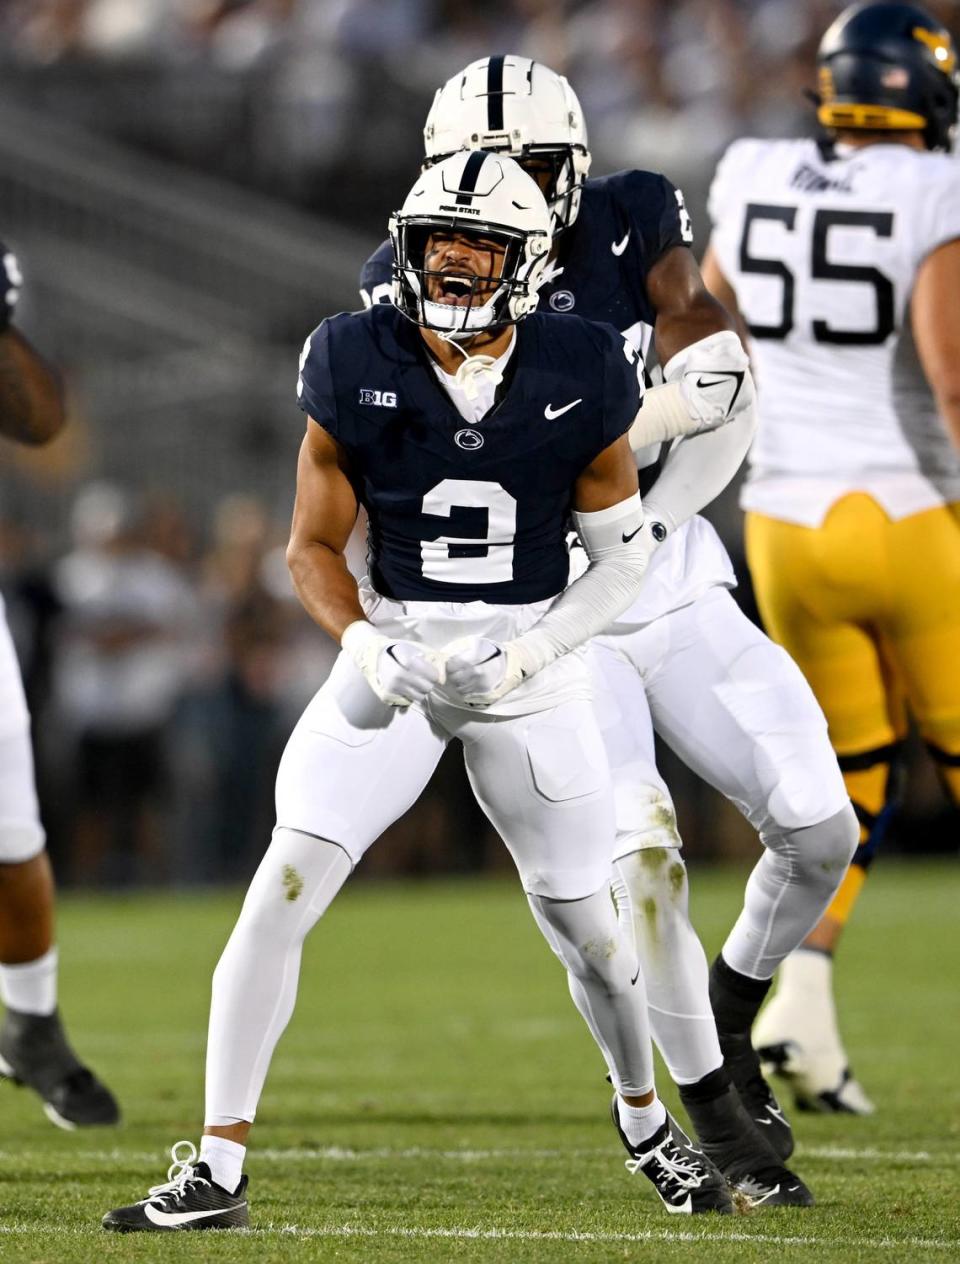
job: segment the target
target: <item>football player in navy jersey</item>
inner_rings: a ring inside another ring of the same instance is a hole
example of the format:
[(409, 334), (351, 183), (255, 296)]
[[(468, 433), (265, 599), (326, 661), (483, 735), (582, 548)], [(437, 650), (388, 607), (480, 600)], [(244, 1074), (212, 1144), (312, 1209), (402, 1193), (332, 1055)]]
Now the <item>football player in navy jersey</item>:
[[(277, 780), (277, 827), (214, 976), (207, 1058), (206, 1123), (199, 1156), (190, 1142), (175, 1145), (169, 1178), (139, 1203), (108, 1213), (103, 1226), (122, 1232), (231, 1227), (247, 1224), (244, 1149), (274, 1047), (294, 1008), (302, 942), (372, 842), (417, 799), (450, 739), (459, 738), (476, 797), (510, 849), (537, 924), (576, 983), (581, 1011), (606, 1059), (614, 1086), (613, 1117), (633, 1171), (646, 1175), (671, 1213), (731, 1212), (731, 1196), (720, 1172), (682, 1133), (656, 1098), (642, 973), (609, 897), (610, 862), (615, 834), (614, 803), (602, 738), (591, 708), (590, 672), (580, 647), (632, 602), (648, 561), (632, 446), (724, 423), (753, 390), (742, 352), (734, 387), (700, 398), (694, 379), (713, 370), (708, 347), (668, 408), (646, 412), (636, 350), (612, 327), (533, 311), (551, 245), (549, 210), (538, 186), (513, 160), (477, 152), (457, 154), (423, 172), (391, 225), (398, 303), (326, 319), (303, 348), (298, 398), (309, 420), (300, 455), (289, 561), (297, 591), (308, 612), (343, 648), (329, 679), (306, 709), (283, 754)], [(370, 575), (358, 586), (343, 555), (362, 503), (369, 519)], [(567, 527), (572, 520), (590, 563), (568, 587)]]
[[(737, 583), (729, 558), (712, 526), (694, 513), (730, 480), (749, 446), (755, 424), (753, 409), (744, 407), (729, 426), (675, 443), (657, 465), (658, 448), (637, 452), (650, 563), (638, 600), (590, 644), (598, 711), (615, 781), (618, 835), (613, 889), (644, 968), (652, 1030), (702, 1144), (730, 1180), (765, 1205), (810, 1203), (809, 1192), (781, 1166), (794, 1148), (791, 1129), (766, 1083), (750, 1041), (750, 1029), (777, 966), (803, 939), (831, 899), (856, 844), (857, 826), (817, 703), (795, 664), (739, 611), (728, 590)], [(590, 154), (580, 105), (567, 80), (528, 58), (504, 55), (475, 61), (438, 90), (425, 125), (426, 165), (469, 146), (512, 156), (537, 180), (552, 210), (554, 242), (540, 308), (610, 322), (644, 354), (653, 342), (667, 385), (647, 393), (658, 412), (682, 406), (670, 390), (683, 380), (701, 396), (725, 390), (741, 348), (728, 313), (707, 293), (690, 249), (694, 235), (681, 193), (662, 175), (634, 170), (589, 180)], [(744, 909), (710, 972), (688, 915), (686, 875), (673, 805), (654, 763), (653, 727), (685, 763), (737, 805), (759, 832), (765, 851), (748, 884)], [(361, 292), (366, 304), (391, 300), (391, 252), (385, 243), (361, 270)], [(711, 373), (687, 374), (707, 346), (713, 356)], [(751, 1129), (737, 1095), (759, 1128)]]

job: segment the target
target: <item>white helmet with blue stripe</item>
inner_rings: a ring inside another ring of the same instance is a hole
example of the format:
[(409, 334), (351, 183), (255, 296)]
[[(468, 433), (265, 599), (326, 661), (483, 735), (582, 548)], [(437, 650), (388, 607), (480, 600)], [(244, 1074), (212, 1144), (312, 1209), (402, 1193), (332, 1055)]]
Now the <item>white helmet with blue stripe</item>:
[[(483, 329), (517, 322), (536, 308), (551, 245), (551, 214), (538, 185), (512, 159), (479, 151), (459, 152), (422, 171), (400, 210), (391, 217), (389, 229), (394, 255), (394, 303), (408, 318), (425, 327), (457, 335), (468, 335)], [(453, 236), (478, 245), (472, 251), (492, 250), (503, 258), (500, 266), (478, 276), (467, 266), (437, 270), (427, 267), (427, 257), (436, 240)]]
[(580, 103), (566, 78), (527, 57), (504, 55), (479, 59), (448, 80), (435, 95), (424, 129), (426, 165), (433, 164), (462, 149), (481, 149), (515, 158), (539, 183), (551, 208), (555, 235), (573, 224), (579, 211), (581, 189), (592, 162)]

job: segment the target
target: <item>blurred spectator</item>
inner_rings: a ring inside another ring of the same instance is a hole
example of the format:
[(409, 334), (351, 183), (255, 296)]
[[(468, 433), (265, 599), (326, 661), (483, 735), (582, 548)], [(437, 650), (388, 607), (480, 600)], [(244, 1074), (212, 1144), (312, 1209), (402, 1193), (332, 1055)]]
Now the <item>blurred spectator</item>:
[(128, 495), (110, 484), (93, 484), (79, 494), (73, 512), (73, 549), (55, 568), (55, 585), (63, 610), (60, 652), (55, 675), (55, 702), (60, 719), (76, 744), (75, 823), (68, 858), (77, 882), (162, 875), (166, 864), (160, 817), (169, 795), (165, 735), (173, 710), (186, 685), (189, 639), (197, 605), (187, 583), (170, 562), (145, 544)]
[(278, 700), (290, 625), (286, 609), (266, 592), (254, 590), (231, 606), (223, 623), (224, 666), (219, 678), (188, 696), (178, 717), (174, 750), (179, 822), (180, 876), (203, 881), (248, 879), (265, 848), (274, 823), (273, 791), (276, 767), (291, 726)]
[[(68, 107), (73, 117), (173, 157), (286, 196), (377, 232), (405, 189), (421, 155), (421, 128), (433, 90), (471, 59), (509, 50), (542, 59), (570, 77), (584, 105), (598, 170), (637, 165), (664, 169), (695, 198), (703, 193), (715, 158), (730, 139), (742, 134), (789, 134), (810, 131), (813, 116), (802, 90), (814, 86), (813, 57), (820, 34), (843, 5), (841, 0), (488, 0), (483, 5), (454, 0), (29, 0), (6, 5), (3, 32), (28, 92), (50, 86), (69, 69)], [(954, 0), (931, 0), (930, 5), (947, 23), (958, 18)]]

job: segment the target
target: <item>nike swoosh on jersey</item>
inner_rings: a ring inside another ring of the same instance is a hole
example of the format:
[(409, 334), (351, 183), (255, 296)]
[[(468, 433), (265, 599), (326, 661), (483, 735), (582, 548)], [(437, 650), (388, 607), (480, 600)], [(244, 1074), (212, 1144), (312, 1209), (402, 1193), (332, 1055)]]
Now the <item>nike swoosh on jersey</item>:
[(167, 1213), (147, 1203), (144, 1209), (146, 1218), (159, 1227), (176, 1227), (184, 1224), (212, 1218), (231, 1211), (239, 1210), (246, 1206), (245, 1202), (232, 1207), (204, 1210), (192, 1212), (176, 1213)]
[(555, 409), (549, 403), (544, 410), (544, 415), (546, 419), (551, 420), (555, 419), (567, 412), (574, 407), (582, 402), (582, 398), (578, 398), (565, 406)]
[(616, 256), (621, 256), (624, 252), (627, 246), (632, 230), (628, 229), (627, 233), (619, 243), (615, 242), (611, 244), (611, 252)]
[(629, 534), (625, 533), (622, 533), (622, 542), (627, 543), (631, 541), (642, 528), (642, 524)]

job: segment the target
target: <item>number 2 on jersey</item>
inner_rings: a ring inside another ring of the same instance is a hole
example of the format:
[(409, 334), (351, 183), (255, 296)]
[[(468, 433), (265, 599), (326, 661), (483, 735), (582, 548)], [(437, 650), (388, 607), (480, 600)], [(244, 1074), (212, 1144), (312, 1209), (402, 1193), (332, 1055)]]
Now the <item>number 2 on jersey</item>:
[(423, 498), (422, 513), (450, 519), (453, 510), (486, 510), (486, 530), (483, 536), (441, 536), (434, 540), (421, 540), (422, 575), (427, 579), (450, 584), (489, 584), (510, 582), (513, 578), (514, 541), (517, 517), (517, 501), (499, 483), (481, 480), (445, 479), (432, 488)]
[[(837, 227), (869, 229), (878, 238), (889, 238), (893, 235), (894, 216), (892, 212), (877, 212), (822, 208), (816, 212), (813, 222), (811, 260), (811, 278), (815, 280), (866, 284), (874, 287), (877, 319), (872, 330), (854, 330), (836, 328), (823, 319), (812, 319), (811, 324), (813, 338), (816, 342), (849, 345), (875, 345), (884, 343), (895, 328), (894, 286), (889, 277), (875, 267), (836, 262), (830, 259), (830, 229)], [(782, 304), (780, 321), (775, 324), (749, 324), (751, 335), (761, 339), (785, 339), (795, 326), (796, 276), (782, 259), (757, 256), (751, 253), (751, 230), (757, 221), (770, 221), (781, 224), (787, 232), (795, 232), (798, 207), (751, 203), (747, 205), (739, 254), (740, 270), (745, 273), (779, 277), (782, 282)]]

